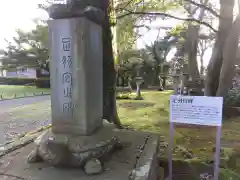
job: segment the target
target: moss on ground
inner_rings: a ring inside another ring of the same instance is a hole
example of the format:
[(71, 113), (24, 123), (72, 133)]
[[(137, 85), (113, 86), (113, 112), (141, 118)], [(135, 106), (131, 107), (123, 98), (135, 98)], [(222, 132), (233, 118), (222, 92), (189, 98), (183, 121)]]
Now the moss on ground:
[[(169, 135), (169, 95), (173, 92), (169, 91), (160, 92), (158, 91), (147, 91), (143, 93), (144, 100), (140, 101), (130, 100), (122, 100), (118, 101), (118, 108), (119, 116), (123, 124), (128, 127), (144, 131), (158, 133), (164, 137), (164, 143), (167, 144)], [(186, 154), (191, 154), (190, 159), (197, 159), (203, 162), (211, 160), (213, 156), (212, 150), (215, 145), (216, 133), (216, 128), (183, 128), (175, 127), (175, 135), (174, 139), (175, 147), (176, 151), (174, 151), (173, 157), (177, 159), (187, 159)], [(233, 153), (231, 152), (236, 152), (240, 151), (240, 116), (239, 118), (229, 119), (223, 121), (222, 134), (222, 139), (221, 143), (225, 150), (225, 154), (222, 158), (222, 164), (229, 161), (223, 158), (231, 157)], [(240, 157), (235, 157), (233, 156), (236, 161), (237, 163), (231, 162), (237, 166), (227, 164), (227, 167), (240, 174), (240, 164), (237, 162), (240, 161)], [(162, 156), (166, 156), (166, 147), (162, 152)]]
[[(210, 165), (198, 159), (184, 160), (180, 159), (176, 159), (174, 160), (173, 161), (173, 169), (174, 179), (194, 180), (198, 180), (201, 178), (199, 177), (208, 176), (213, 176), (213, 165)], [(231, 170), (220, 168), (219, 180), (238, 180), (240, 179), (240, 175)], [(161, 165), (164, 169), (168, 169), (167, 163), (167, 159), (165, 158), (161, 158), (160, 161), (161, 161)]]

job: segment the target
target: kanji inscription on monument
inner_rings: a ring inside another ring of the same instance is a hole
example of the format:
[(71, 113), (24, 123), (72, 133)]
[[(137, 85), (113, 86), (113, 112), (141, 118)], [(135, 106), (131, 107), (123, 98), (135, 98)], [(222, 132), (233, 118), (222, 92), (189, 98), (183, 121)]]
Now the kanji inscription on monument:
[(72, 88), (71, 87), (68, 87), (64, 88), (64, 97), (72, 97)]
[(69, 37), (66, 37), (62, 38), (62, 43), (63, 51), (70, 51), (71, 49), (71, 39)]
[(64, 103), (63, 106), (63, 113), (67, 114), (68, 115), (72, 115), (73, 113), (73, 107), (72, 102), (67, 102), (69, 103)]
[(62, 62), (64, 66), (65, 69), (67, 66), (70, 68), (72, 67), (72, 58), (69, 54), (69, 56), (63, 56), (62, 61)]
[(67, 115), (68, 116), (72, 116), (73, 114), (72, 96), (72, 65), (71, 46), (71, 38), (69, 37), (62, 37), (61, 42), (62, 43), (60, 47), (62, 47), (61, 53), (62, 55), (62, 61), (61, 66), (63, 67), (59, 68), (62, 70), (62, 75), (61, 73), (62, 78), (63, 92), (63, 99), (62, 110), (63, 114)]
[(62, 74), (62, 83), (64, 84), (68, 84), (72, 85), (72, 73), (66, 72)]

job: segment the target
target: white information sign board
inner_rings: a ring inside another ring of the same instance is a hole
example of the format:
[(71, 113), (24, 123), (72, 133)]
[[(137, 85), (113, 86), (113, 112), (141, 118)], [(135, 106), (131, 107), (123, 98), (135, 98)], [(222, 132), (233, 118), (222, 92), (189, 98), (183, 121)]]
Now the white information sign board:
[(173, 147), (174, 129), (174, 123), (181, 124), (197, 125), (217, 127), (216, 138), (216, 147), (215, 158), (214, 171), (214, 175), (213, 179), (218, 180), (219, 175), (220, 153), (221, 126), (222, 124), (222, 117), (223, 97), (215, 97), (197, 96), (193, 96), (171, 95), (170, 98), (170, 129), (169, 146), (168, 144), (169, 152), (169, 175), (168, 180), (174, 180), (173, 174), (172, 163), (172, 151)]
[(170, 122), (176, 123), (191, 124), (201, 125), (212, 126), (221, 126), (222, 124), (222, 109), (223, 99), (222, 97), (218, 97), (196, 96), (187, 96), (173, 95), (171, 96), (170, 97)]

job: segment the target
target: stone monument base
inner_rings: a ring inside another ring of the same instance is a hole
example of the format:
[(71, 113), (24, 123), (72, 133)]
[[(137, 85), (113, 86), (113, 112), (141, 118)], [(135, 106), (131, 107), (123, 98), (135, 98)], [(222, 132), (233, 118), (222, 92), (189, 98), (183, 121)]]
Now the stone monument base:
[[(15, 176), (21, 177), (26, 179), (43, 180), (62, 180), (69, 179), (73, 180), (81, 178), (82, 180), (89, 179), (89, 174), (100, 173), (91, 177), (92, 180), (104, 180), (108, 179), (119, 180), (132, 180), (136, 179), (141, 180), (158, 180), (159, 170), (157, 158), (158, 144), (158, 137), (157, 135), (140, 132), (116, 129), (109, 125), (105, 125), (103, 129), (90, 136), (75, 136), (75, 137), (67, 135), (56, 136), (49, 130), (45, 132), (36, 140), (36, 144), (33, 143), (23, 148), (3, 157), (3, 165), (0, 164), (0, 179), (1, 177), (1, 172), (6, 173), (5, 180), (13, 180)], [(43, 160), (42, 154), (38, 152), (44, 150), (39, 149), (40, 145), (45, 143), (48, 142), (50, 148), (56, 145), (54, 151), (48, 149), (47, 153), (50, 158), (50, 162), (39, 162)], [(70, 168), (63, 167), (56, 168), (50, 164), (58, 163), (56, 156), (69, 165), (81, 165)], [(69, 156), (69, 151), (75, 156)], [(82, 164), (76, 164), (85, 159)], [(92, 152), (98, 152), (98, 156)], [(79, 168), (83, 166), (83, 170)], [(65, 155), (60, 155), (65, 152)], [(27, 160), (34, 163), (29, 163)], [(7, 178), (9, 174), (11, 177)]]
[(33, 150), (28, 157), (28, 163), (44, 162), (43, 161), (55, 167), (70, 168), (83, 168), (86, 174), (91, 175), (101, 173), (103, 169), (103, 165), (108, 159), (115, 150), (119, 150), (123, 148), (123, 146), (116, 135), (111, 131), (113, 130), (112, 126), (108, 124), (108, 126), (103, 126), (105, 127), (100, 129), (90, 136), (86, 136), (63, 134), (56, 134), (52, 132), (52, 129), (49, 129), (35, 140), (36, 146)]

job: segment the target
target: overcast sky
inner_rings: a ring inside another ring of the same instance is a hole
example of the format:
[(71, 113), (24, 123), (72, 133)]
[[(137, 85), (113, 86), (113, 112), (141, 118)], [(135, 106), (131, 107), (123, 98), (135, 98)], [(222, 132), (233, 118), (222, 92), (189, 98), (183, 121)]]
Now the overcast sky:
[[(4, 38), (11, 39), (15, 34), (15, 30), (18, 28), (22, 29), (27, 31), (32, 29), (34, 26), (33, 19), (37, 18), (41, 18), (46, 19), (47, 15), (42, 11), (37, 9), (37, 5), (44, 2), (46, 0), (2, 0), (1, 4), (0, 5), (0, 21), (3, 25), (0, 31), (0, 48), (4, 47), (5, 46), (4, 42)], [(151, 26), (155, 27), (152, 31), (147, 31), (143, 29), (141, 30), (141, 34), (144, 34), (144, 37), (139, 39), (137, 43), (139, 48), (144, 47), (146, 43), (149, 44), (154, 41), (159, 31), (156, 27), (164, 26), (171, 26), (177, 21), (171, 20), (167, 21), (157, 21), (152, 23)], [(164, 34), (161, 30), (160, 35)]]
[[(46, 0), (1, 0), (0, 9), (0, 21), (2, 25), (1, 24), (0, 35), (0, 49), (5, 47), (4, 38), (9, 39), (15, 35), (15, 30), (18, 28), (22, 29), (27, 31), (32, 29), (34, 26), (33, 19), (38, 18), (42, 19), (46, 19), (47, 18), (47, 14), (46, 13), (42, 11), (37, 9), (37, 5), (44, 2)], [(137, 42), (137, 47), (140, 48), (144, 47), (146, 44), (150, 44), (155, 40), (158, 35), (159, 34), (160, 36), (164, 34), (164, 30), (160, 30), (160, 35), (158, 27), (163, 26), (172, 26), (177, 23), (179, 23), (179, 21), (174, 20), (170, 20), (166, 21), (158, 20), (160, 21), (156, 21), (152, 22), (150, 26), (155, 27), (150, 31), (149, 31), (142, 29), (140, 33), (145, 35), (143, 37), (138, 39)], [(211, 53), (211, 49), (207, 54), (208, 57)], [(206, 58), (205, 64), (207, 64), (208, 60), (207, 61), (207, 56)]]
[(0, 35), (0, 48), (2, 48), (5, 46), (4, 42), (4, 38), (10, 39), (10, 38), (14, 36), (16, 28), (17, 29), (18, 28), (26, 30), (31, 30), (34, 26), (33, 19), (38, 18), (46, 18), (46, 14), (42, 11), (37, 9), (37, 5), (42, 2), (44, 2), (44, 0), (1, 0), (0, 5), (0, 20), (1, 24)]

